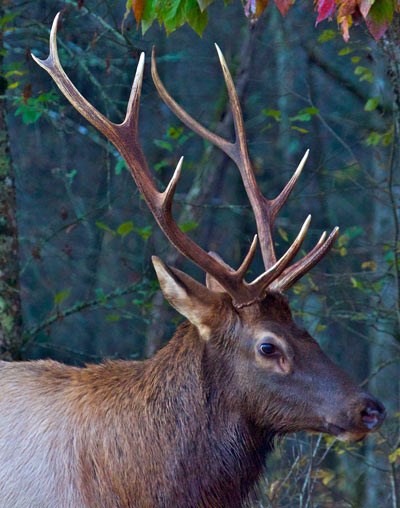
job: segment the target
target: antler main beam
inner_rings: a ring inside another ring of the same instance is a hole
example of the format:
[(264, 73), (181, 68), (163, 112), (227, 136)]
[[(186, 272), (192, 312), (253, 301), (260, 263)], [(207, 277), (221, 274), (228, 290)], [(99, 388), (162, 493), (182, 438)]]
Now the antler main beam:
[(324, 256), (331, 247), (337, 235), (337, 228), (326, 240), (324, 235), (313, 249), (301, 260), (289, 267), (289, 263), (293, 260), (300, 248), (307, 232), (310, 222), (310, 215), (305, 221), (297, 237), (284, 255), (277, 261), (273, 246), (272, 231), (276, 215), (287, 199), (304, 166), (308, 152), (303, 158), (297, 170), (280, 195), (272, 201), (264, 198), (258, 188), (248, 153), (242, 114), (233, 82), (225, 61), (218, 47), (217, 48), (228, 91), (233, 114), (236, 137), (234, 144), (212, 133), (187, 114), (170, 96), (162, 84), (157, 73), (154, 54), (152, 60), (152, 75), (159, 94), (176, 115), (191, 129), (223, 150), (238, 166), (255, 216), (266, 271), (251, 283), (247, 283), (244, 278), (255, 253), (257, 241), (256, 235), (246, 256), (240, 267), (236, 271), (202, 249), (188, 236), (183, 233), (173, 219), (172, 210), (173, 199), (182, 169), (183, 158), (181, 158), (169, 183), (164, 192), (159, 192), (155, 185), (139, 141), (138, 126), (139, 109), (145, 59), (143, 52), (140, 57), (131, 91), (125, 118), (122, 123), (116, 124), (107, 119), (88, 102), (75, 87), (64, 71), (59, 60), (56, 39), (60, 12), (54, 20), (50, 36), (50, 49), (48, 58), (43, 61), (32, 55), (34, 61), (49, 73), (63, 94), (80, 114), (111, 141), (125, 160), (132, 176), (157, 222), (171, 243), (186, 257), (216, 279), (219, 283), (232, 297), (236, 306), (247, 305), (263, 297), (268, 287), (281, 290), (289, 287)]

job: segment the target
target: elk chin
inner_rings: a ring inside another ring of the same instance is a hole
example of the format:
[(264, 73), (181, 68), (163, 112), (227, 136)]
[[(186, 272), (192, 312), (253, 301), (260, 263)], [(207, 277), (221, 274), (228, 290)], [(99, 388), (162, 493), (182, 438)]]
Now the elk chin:
[(336, 437), (339, 441), (344, 442), (353, 443), (361, 441), (368, 435), (368, 433), (344, 432), (336, 436)]
[(325, 432), (333, 436), (340, 441), (345, 442), (358, 442), (364, 439), (369, 433), (368, 431), (363, 431), (357, 430), (351, 431), (339, 426), (334, 424), (328, 423)]

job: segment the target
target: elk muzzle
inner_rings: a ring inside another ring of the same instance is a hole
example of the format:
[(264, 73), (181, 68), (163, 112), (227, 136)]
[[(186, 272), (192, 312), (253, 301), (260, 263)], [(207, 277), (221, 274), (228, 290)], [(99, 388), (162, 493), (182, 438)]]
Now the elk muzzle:
[(339, 424), (333, 423), (329, 423), (327, 429), (329, 433), (334, 435), (339, 439), (343, 441), (358, 441), (364, 439), (368, 434), (376, 431), (382, 424), (386, 415), (386, 410), (382, 403), (367, 393), (363, 393), (355, 406), (338, 420)]

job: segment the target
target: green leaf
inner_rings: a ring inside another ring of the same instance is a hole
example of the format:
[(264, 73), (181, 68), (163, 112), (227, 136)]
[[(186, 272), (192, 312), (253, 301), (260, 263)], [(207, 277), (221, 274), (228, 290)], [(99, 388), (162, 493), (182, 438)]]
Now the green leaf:
[(186, 0), (185, 11), (185, 16), (186, 20), (193, 30), (200, 36), (201, 36), (208, 22), (208, 14), (206, 10), (201, 10), (196, 0)]
[(396, 462), (399, 457), (400, 459), (400, 446), (393, 451), (393, 452), (389, 454), (388, 458), (390, 463), (392, 464)]
[(294, 125), (290, 127), (292, 128), (291, 129), (299, 132), (303, 134), (305, 134), (309, 133), (309, 130), (295, 125)]
[(354, 71), (354, 75), (359, 76), (359, 81), (366, 81), (372, 84), (374, 80), (374, 76), (371, 70), (366, 67), (362, 66), (357, 66)]
[(309, 107), (301, 109), (295, 116), (289, 118), (290, 121), (294, 121), (307, 122), (311, 120), (312, 116), (313, 116), (319, 113), (319, 109), (315, 107)]
[(262, 112), (263, 115), (268, 117), (272, 117), (276, 122), (280, 122), (282, 117), (282, 114), (280, 110), (272, 109), (263, 109)]
[(179, 225), (180, 230), (185, 233), (186, 233), (195, 229), (198, 227), (198, 223), (194, 221), (188, 221)]
[(117, 163), (115, 167), (115, 173), (118, 177), (121, 174), (124, 169), (127, 169), (127, 165), (125, 160), (122, 158), (120, 158)]
[(197, 2), (199, 6), (201, 11), (204, 11), (208, 6), (212, 4), (215, 0), (197, 0)]
[(141, 228), (136, 227), (134, 228), (134, 232), (138, 234), (144, 241), (147, 241), (150, 236), (151, 236), (152, 232), (152, 226), (145, 226)]
[(318, 42), (320, 43), (324, 43), (336, 38), (338, 34), (337, 35), (337, 31), (328, 29), (326, 30), (324, 30), (318, 38)]
[(109, 233), (110, 233), (114, 236), (116, 235), (115, 231), (111, 229), (108, 225), (100, 221), (96, 221), (95, 224), (98, 228), (108, 232)]
[(183, 24), (185, 20), (184, 11), (182, 7), (184, 0), (162, 0), (164, 1), (159, 3), (158, 19), (160, 23), (164, 24), (167, 34), (171, 33), (178, 28)]
[(69, 184), (72, 184), (73, 181), (78, 173), (79, 172), (75, 169), (72, 169), (72, 170), (66, 173), (66, 176)]
[(132, 221), (128, 221), (121, 224), (120, 225), (117, 229), (117, 233), (122, 237), (124, 238), (126, 236), (134, 230), (134, 225)]
[(367, 137), (365, 141), (366, 145), (369, 146), (376, 146), (380, 144), (385, 147), (390, 145), (393, 143), (393, 139), (394, 135), (393, 126), (386, 131), (382, 133), (380, 133), (376, 131), (371, 131)]
[(153, 143), (158, 147), (167, 150), (167, 151), (172, 153), (173, 151), (173, 146), (169, 142), (162, 140), (154, 140)]
[(172, 126), (168, 128), (167, 132), (167, 136), (172, 139), (176, 140), (180, 138), (184, 131), (184, 128), (182, 127), (174, 127)]
[(107, 315), (106, 318), (105, 318), (107, 322), (115, 322), (120, 321), (121, 317), (119, 314), (111, 314)]
[(155, 163), (154, 169), (156, 172), (160, 171), (165, 168), (169, 168), (170, 166), (167, 161), (163, 160), (161, 160), (161, 161), (156, 164)]
[(146, 0), (144, 10), (142, 14), (141, 25), (142, 29), (144, 35), (151, 26), (153, 22), (157, 20), (157, 12), (158, 0)]
[(11, 12), (6, 14), (0, 18), (0, 27), (2, 30), (3, 31), (6, 25), (12, 21), (19, 15), (21, 14), (20, 12), (16, 11), (15, 12)]
[(290, 241), (289, 240), (287, 232), (282, 227), (278, 227), (278, 232), (281, 238), (286, 242)]
[(374, 97), (369, 99), (368, 100), (365, 104), (364, 109), (364, 110), (369, 112), (373, 111), (378, 107), (380, 100), (380, 98), (378, 97)]
[(21, 105), (15, 112), (15, 116), (20, 116), (21, 114), (22, 121), (25, 125), (32, 124), (36, 122), (42, 116), (43, 112), (34, 108), (30, 108), (29, 106), (25, 106)]
[(353, 288), (362, 290), (363, 288), (363, 284), (358, 280), (354, 277), (350, 277), (350, 280)]
[(353, 52), (353, 50), (350, 46), (346, 46), (346, 47), (341, 49), (338, 53), (338, 56), (344, 56), (349, 54)]
[(365, 141), (366, 145), (369, 146), (375, 146), (379, 145), (382, 139), (382, 135), (379, 133), (375, 131), (371, 131), (373, 132), (370, 132)]
[(12, 69), (4, 74), (4, 76), (7, 80), (11, 77), (16, 76), (22, 76), (26, 74), (26, 71), (22, 71), (17, 69)]
[(382, 145), (384, 146), (388, 146), (392, 144), (393, 143), (394, 135), (394, 130), (393, 126), (389, 128), (389, 130), (382, 134)]
[(15, 116), (21, 116), (24, 124), (30, 124), (34, 123), (47, 111), (48, 103), (51, 102), (56, 102), (58, 99), (54, 92), (50, 92), (48, 93), (41, 94), (37, 97), (29, 97), (27, 100), (23, 97), (17, 97), (14, 101), (14, 106), (16, 106)]
[(70, 296), (71, 291), (70, 289), (66, 289), (57, 293), (54, 297), (54, 303), (55, 305), (59, 305)]

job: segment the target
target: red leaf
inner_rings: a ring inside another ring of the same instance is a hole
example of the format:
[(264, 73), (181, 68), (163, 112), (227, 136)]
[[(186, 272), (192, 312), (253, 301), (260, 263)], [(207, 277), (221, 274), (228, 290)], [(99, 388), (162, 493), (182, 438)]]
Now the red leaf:
[(393, 20), (395, 5), (392, 0), (379, 0), (379, 2), (374, 2), (369, 10), (365, 20), (368, 28), (375, 40), (379, 40), (383, 35)]
[(342, 18), (349, 16), (353, 17), (353, 16), (358, 10), (358, 1), (356, 0), (339, 0), (337, 3), (338, 10), (338, 14), (337, 15), (339, 23), (343, 22), (342, 21), (341, 17)]
[(286, 16), (291, 6), (293, 5), (294, 1), (295, 0), (275, 0), (275, 3), (282, 16)]
[(383, 23), (378, 23), (374, 20), (369, 17), (367, 17), (365, 21), (368, 29), (371, 34), (376, 41), (377, 41), (383, 36), (387, 29), (389, 25), (390, 24), (386, 21), (382, 22)]
[(359, 8), (361, 13), (364, 18), (366, 18), (375, 0), (360, 0), (359, 3)]
[(316, 7), (317, 5), (318, 18), (317, 16), (316, 24), (320, 23), (322, 21), (332, 16), (336, 8), (336, 5), (335, 0), (317, 0)]
[(145, 5), (145, 0), (132, 0), (132, 10), (133, 10), (136, 21), (139, 24), (141, 22), (144, 9)]
[(28, 100), (32, 95), (32, 85), (29, 83), (30, 84), (26, 84), (23, 90), (23, 100), (25, 104), (26, 104)]

